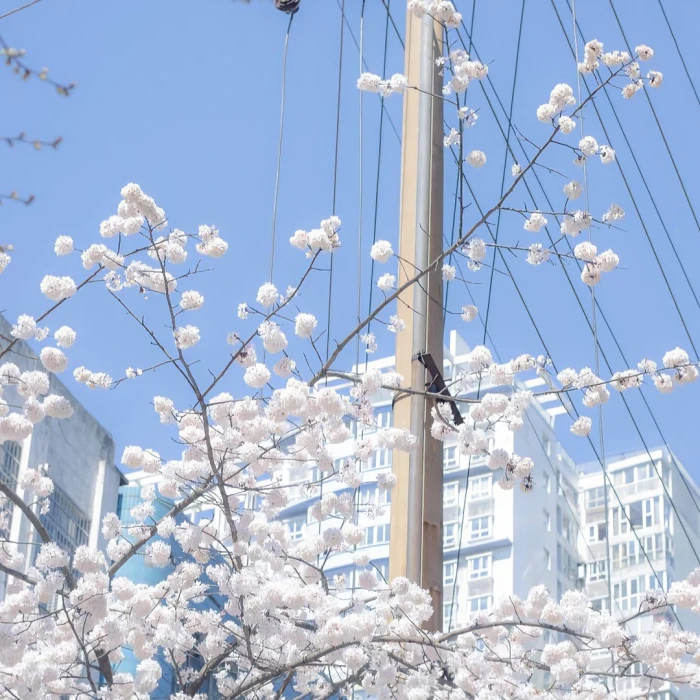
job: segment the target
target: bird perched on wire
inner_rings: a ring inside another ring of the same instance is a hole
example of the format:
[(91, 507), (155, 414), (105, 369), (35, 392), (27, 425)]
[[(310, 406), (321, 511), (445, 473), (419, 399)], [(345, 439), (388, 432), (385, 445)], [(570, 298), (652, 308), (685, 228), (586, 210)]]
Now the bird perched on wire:
[(275, 7), (283, 12), (291, 15), (297, 12), (300, 6), (300, 0), (275, 0)]

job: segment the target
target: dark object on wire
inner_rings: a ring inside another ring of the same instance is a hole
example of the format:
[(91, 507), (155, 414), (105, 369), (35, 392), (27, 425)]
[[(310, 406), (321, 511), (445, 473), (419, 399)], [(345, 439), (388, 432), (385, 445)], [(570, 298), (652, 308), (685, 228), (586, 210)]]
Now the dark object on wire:
[[(444, 379), (433, 358), (429, 353), (419, 353), (413, 358), (420, 362), (431, 375), (431, 382), (427, 389), (427, 393), (438, 394), (449, 397), (451, 395), (445, 383)], [(464, 423), (464, 419), (454, 401), (452, 401), (436, 398), (437, 403), (449, 403), (451, 408), (453, 418), (455, 425), (460, 425)]]
[(300, 6), (300, 0), (275, 0), (275, 7), (283, 12), (289, 14), (293, 14), (297, 12)]

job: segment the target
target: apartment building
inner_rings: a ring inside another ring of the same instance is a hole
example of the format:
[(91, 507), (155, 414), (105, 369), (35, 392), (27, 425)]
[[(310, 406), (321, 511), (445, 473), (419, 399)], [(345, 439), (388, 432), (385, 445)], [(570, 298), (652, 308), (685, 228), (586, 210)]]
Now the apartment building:
[[(618, 455), (607, 460), (606, 468), (610, 477), (609, 481), (604, 478), (598, 462), (580, 467), (578, 480), (581, 530), (579, 544), (581, 584), (596, 609), (607, 611), (619, 618), (628, 618), (636, 612), (648, 593), (667, 588), (674, 581), (681, 580), (700, 565), (700, 491), (686, 469), (667, 447)], [(666, 613), (669, 621), (682, 624), (684, 629), (700, 632), (697, 616), (690, 611), (679, 609)], [(668, 685), (653, 696), (662, 700), (697, 697), (697, 690)], [(649, 616), (628, 622), (627, 629), (631, 635), (647, 629), (653, 623)]]
[[(72, 552), (82, 544), (103, 548), (106, 544), (101, 533), (101, 522), (104, 515), (116, 509), (118, 489), (125, 479), (114, 465), (114, 442), (108, 431), (84, 408), (55, 375), (50, 375), (50, 393), (62, 395), (69, 399), (74, 409), (73, 417), (63, 420), (47, 417), (35, 426), (32, 434), (21, 443), (10, 441), (0, 442), (0, 480), (23, 496), (22, 490), (17, 486), (24, 469), (41, 469), (54, 481), (48, 513), (36, 513), (51, 536), (65, 551)], [(38, 546), (37, 536), (28, 520), (16, 507), (6, 503), (0, 538), (22, 543), (18, 547), (25, 555), (25, 569), (33, 563)], [(20, 371), (43, 370), (40, 360), (31, 347), (23, 341), (16, 344), (0, 363), (11, 362), (18, 366)], [(0, 349), (8, 344), (6, 339), (11, 337), (12, 325), (0, 315)], [(10, 405), (21, 405), (23, 400), (12, 387), (5, 387), (4, 398)], [(5, 575), (0, 573), (0, 600), (4, 598), (6, 583)]]

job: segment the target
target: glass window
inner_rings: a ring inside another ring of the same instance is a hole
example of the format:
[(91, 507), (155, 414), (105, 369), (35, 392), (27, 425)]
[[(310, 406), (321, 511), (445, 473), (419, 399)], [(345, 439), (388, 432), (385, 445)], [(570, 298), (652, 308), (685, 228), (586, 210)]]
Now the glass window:
[(469, 500), (477, 500), (485, 498), (490, 498), (492, 494), (492, 478), (490, 474), (470, 478), (467, 485), (469, 497)]
[(443, 563), (443, 586), (451, 585), (455, 583), (457, 570), (457, 565), (456, 561), (449, 561)]
[(459, 465), (459, 456), (456, 445), (448, 445), (450, 446), (445, 446), (443, 452), (444, 456), (444, 460), (443, 467), (445, 471), (455, 470)]
[(11, 441), (6, 441), (0, 445), (0, 480), (12, 489), (16, 489), (20, 463), (21, 447), (17, 442)]
[(543, 509), (543, 524), (546, 531), (550, 531), (551, 527), (550, 516), (549, 512), (545, 509)]
[(443, 623), (445, 626), (449, 625), (452, 620), (453, 610), (453, 603), (443, 603)]
[(558, 534), (562, 534), (563, 530), (562, 519), (562, 515), (561, 508), (557, 505), (556, 512), (557, 528), (557, 532)]
[(482, 596), (484, 597), (479, 597), (468, 600), (469, 607), (470, 613), (475, 614), (482, 612), (488, 612), (490, 605), (490, 600), (488, 596)]
[(548, 473), (543, 473), (543, 482), (545, 490), (545, 492), (549, 494), (551, 491), (551, 482), (550, 477)]
[(391, 427), (392, 423), (392, 413), (391, 406), (384, 406), (376, 409), (375, 417), (378, 428), (386, 428)]
[(469, 535), (470, 541), (475, 541), (485, 539), (491, 537), (491, 520), (490, 516), (486, 516), (475, 518), (469, 520)]
[(605, 499), (604, 487), (600, 486), (586, 491), (586, 507), (591, 508), (596, 507), (604, 505)]
[(562, 571), (563, 562), (562, 549), (561, 544), (557, 543), (557, 569), (558, 571)]
[(390, 524), (376, 525), (376, 538), (375, 543), (377, 544), (388, 543), (390, 539)]
[(54, 483), (54, 489), (49, 498), (49, 511), (39, 517), (52, 539), (65, 551), (72, 552), (79, 546), (88, 544), (91, 521), (67, 495), (67, 494)]
[(549, 551), (546, 547), (544, 548), (543, 549), (543, 557), (545, 565), (546, 570), (551, 570), (551, 556)]
[(633, 503), (628, 506), (629, 510), (629, 518), (631, 522), (632, 527), (636, 529), (643, 526), (643, 518), (642, 501), (638, 501)]
[(459, 498), (459, 482), (455, 481), (443, 484), (443, 507), (445, 508), (457, 506)]
[(594, 581), (605, 580), (607, 576), (607, 564), (606, 560), (600, 560), (587, 564), (587, 579), (592, 582)]
[(468, 578), (472, 580), (487, 577), (490, 575), (490, 571), (491, 559), (490, 555), (481, 555), (483, 556), (474, 557), (467, 560), (467, 566)]
[(302, 539), (304, 535), (305, 529), (306, 524), (304, 518), (298, 518), (296, 519), (287, 521), (286, 525), (289, 533), (290, 539), (294, 541)]
[(588, 525), (588, 542), (594, 542), (605, 541), (607, 537), (607, 524), (603, 521)]
[(378, 577), (382, 580), (387, 581), (389, 574), (389, 566), (388, 561), (384, 560), (383, 561), (371, 562), (371, 563), (375, 568)]
[(368, 464), (368, 469), (376, 469), (390, 467), (392, 466), (392, 450), (385, 448), (380, 448), (373, 453)]
[(643, 503), (643, 511), (644, 527), (651, 527), (659, 524), (660, 521), (659, 517), (660, 503), (660, 498), (657, 496), (651, 499), (646, 499)]
[(443, 546), (446, 550), (457, 546), (458, 534), (458, 525), (455, 521), (451, 523), (445, 523), (443, 526)]

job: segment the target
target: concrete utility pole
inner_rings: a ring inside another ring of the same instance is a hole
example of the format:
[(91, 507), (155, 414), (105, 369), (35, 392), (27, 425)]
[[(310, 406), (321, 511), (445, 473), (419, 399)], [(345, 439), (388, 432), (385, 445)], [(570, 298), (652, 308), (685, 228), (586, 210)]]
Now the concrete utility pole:
[[(409, 90), (404, 94), (400, 230), (399, 253), (399, 286), (438, 257), (443, 249), (443, 122), (442, 77), (435, 60), (442, 55), (442, 26), (430, 17), (417, 18), (409, 11), (407, 15), (405, 51), (405, 71), (409, 86), (419, 86), (421, 91)], [(443, 445), (430, 435), (430, 409), (434, 404), (423, 396), (405, 394), (396, 399), (393, 411), (394, 425), (411, 431), (418, 441), (416, 450), (409, 455), (395, 450), (393, 457), (393, 470), (399, 480), (392, 497), (390, 555), (390, 578), (405, 576), (431, 592), (435, 614), (425, 626), (430, 631), (442, 628), (443, 543)], [(426, 391), (426, 369), (414, 357), (420, 352), (429, 352), (441, 372), (443, 360), (443, 293), (440, 263), (416, 284), (404, 292), (399, 299), (398, 315), (405, 323), (405, 330), (397, 334), (396, 353), (396, 369), (414, 391)]]

